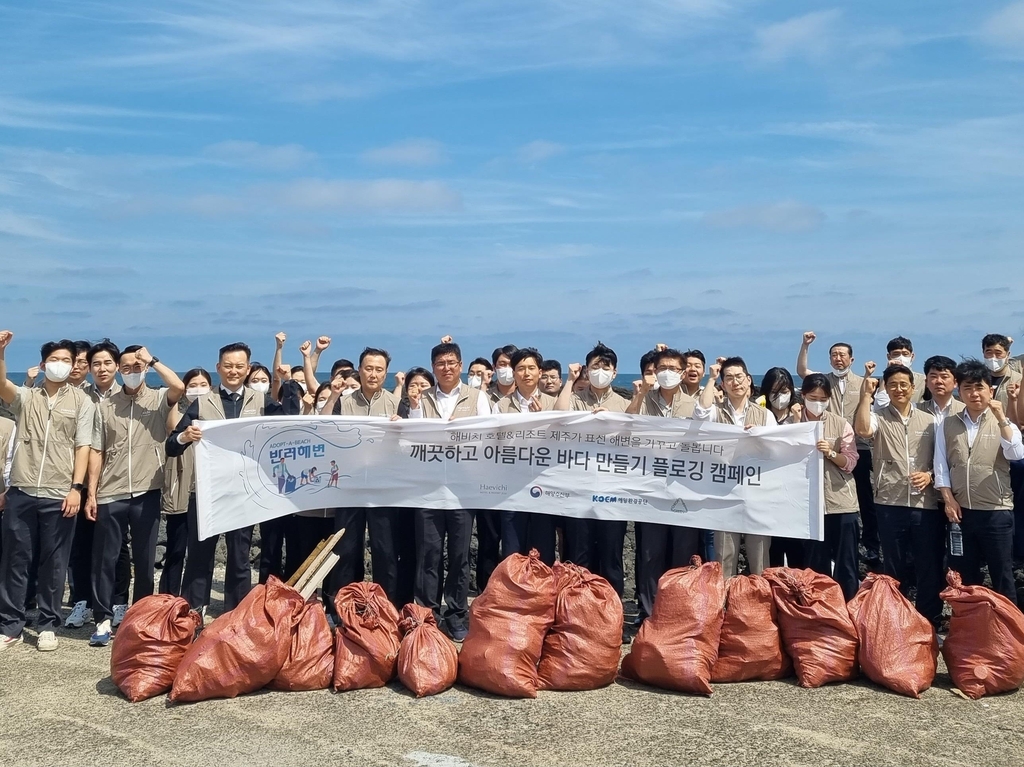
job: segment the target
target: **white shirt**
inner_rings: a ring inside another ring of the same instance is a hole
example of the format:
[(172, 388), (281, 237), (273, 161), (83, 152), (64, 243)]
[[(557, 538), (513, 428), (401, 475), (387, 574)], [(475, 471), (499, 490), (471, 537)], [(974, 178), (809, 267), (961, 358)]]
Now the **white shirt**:
[[(438, 386), (433, 387), (435, 398), (441, 419), (446, 421), (450, 420), (460, 396), (463, 384), (460, 382), (450, 393), (446, 394), (440, 390)], [(480, 416), (490, 415), (491, 411), (485, 393), (481, 391), (477, 399), (476, 411), (475, 415)], [(409, 419), (423, 418), (422, 407), (409, 410)]]
[(939, 407), (937, 402), (934, 399), (924, 402), (922, 409), (931, 414), (935, 417), (937, 428), (941, 428), (944, 421), (951, 413), (953, 404), (956, 400), (951, 396), (948, 404), (943, 408)]
[[(709, 421), (717, 421), (719, 405), (713, 403), (708, 409), (704, 409), (699, 402), (695, 405), (692, 420)], [(731, 403), (727, 398), (723, 407), (727, 409), (736, 425), (742, 428), (745, 427), (745, 418), (746, 406), (740, 411), (736, 411), (733, 407)]]
[(222, 383), (219, 388), (224, 392), (230, 395), (235, 395), (244, 396), (244, 385), (236, 390), (232, 390), (227, 387)]
[[(532, 395), (530, 398), (524, 397), (518, 388), (511, 395), (519, 404), (519, 408), (521, 412), (530, 412), (530, 404), (532, 400)], [(500, 414), (500, 411), (496, 402), (492, 409), (492, 414)], [(533, 397), (540, 392), (539, 386), (535, 391)]]
[[(940, 425), (936, 430), (935, 436), (933, 465), (934, 479), (935, 488), (951, 487), (944, 430)], [(1017, 426), (1011, 423), (1010, 427), (1012, 434), (1011, 440), (1005, 440), (1000, 435), (1000, 443), (1004, 457), (1009, 461), (1024, 460), (1024, 445), (1020, 431)], [(973, 421), (966, 409), (955, 417), (962, 417), (966, 427), (969, 447), (972, 447), (978, 432), (981, 418), (986, 415), (983, 411), (977, 422)]]
[(8, 447), (6, 456), (3, 457), (3, 474), (4, 486), (10, 488), (10, 476), (15, 449), (17, 431), (16, 427), (12, 432)]

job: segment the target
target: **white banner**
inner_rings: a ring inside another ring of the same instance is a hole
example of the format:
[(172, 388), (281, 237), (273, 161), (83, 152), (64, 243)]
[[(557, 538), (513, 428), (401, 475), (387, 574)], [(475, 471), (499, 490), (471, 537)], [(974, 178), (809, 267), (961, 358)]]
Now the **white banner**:
[(815, 449), (819, 427), (809, 423), (744, 431), (738, 427), (690, 420), (635, 416), (613, 413), (546, 412), (461, 419), (450, 422), (423, 419), (394, 421), (364, 417), (278, 417), (202, 422), (203, 438), (196, 444), (198, 529), (200, 539), (300, 511), (339, 507), (384, 507), (492, 509), (550, 513), (576, 517), (650, 522), (708, 529), (822, 540), (824, 504), (821, 454)]

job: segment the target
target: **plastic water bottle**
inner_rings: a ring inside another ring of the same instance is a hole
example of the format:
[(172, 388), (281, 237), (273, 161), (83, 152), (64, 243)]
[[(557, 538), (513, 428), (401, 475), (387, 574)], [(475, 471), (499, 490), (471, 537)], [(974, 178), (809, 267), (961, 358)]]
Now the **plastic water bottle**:
[(950, 555), (959, 557), (963, 555), (963, 539), (961, 527), (958, 523), (952, 523), (950, 527), (949, 539)]

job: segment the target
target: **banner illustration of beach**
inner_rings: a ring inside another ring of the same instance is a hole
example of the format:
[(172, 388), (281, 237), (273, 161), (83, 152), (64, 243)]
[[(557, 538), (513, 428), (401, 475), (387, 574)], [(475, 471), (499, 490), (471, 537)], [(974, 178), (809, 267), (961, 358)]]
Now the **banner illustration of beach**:
[(701, 528), (821, 540), (823, 526), (822, 461), (815, 446), (820, 426), (809, 423), (744, 431), (732, 425), (611, 413), (546, 412), (468, 418), (451, 422), (350, 417), (278, 417), (202, 422), (203, 439), (196, 444), (199, 535), (203, 538), (300, 511), (336, 507), (377, 507), (498, 509), (604, 519), (642, 521)]

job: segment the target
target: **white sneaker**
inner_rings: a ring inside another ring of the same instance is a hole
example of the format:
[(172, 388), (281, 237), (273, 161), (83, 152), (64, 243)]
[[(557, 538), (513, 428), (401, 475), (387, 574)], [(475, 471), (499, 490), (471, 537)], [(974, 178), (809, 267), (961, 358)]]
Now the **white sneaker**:
[(80, 601), (75, 603), (71, 613), (67, 618), (64, 624), (66, 628), (80, 628), (87, 623), (93, 622), (93, 613), (92, 609), (88, 608), (86, 601)]
[(114, 605), (113, 610), (112, 627), (115, 628), (119, 626), (123, 620), (128, 609), (128, 605)]
[(0, 651), (19, 644), (23, 643), (23, 633), (21, 633), (16, 637), (11, 637), (0, 634)]
[(58, 647), (58, 641), (54, 631), (41, 631), (39, 634), (37, 644), (37, 650), (43, 652), (48, 652), (56, 650)]

